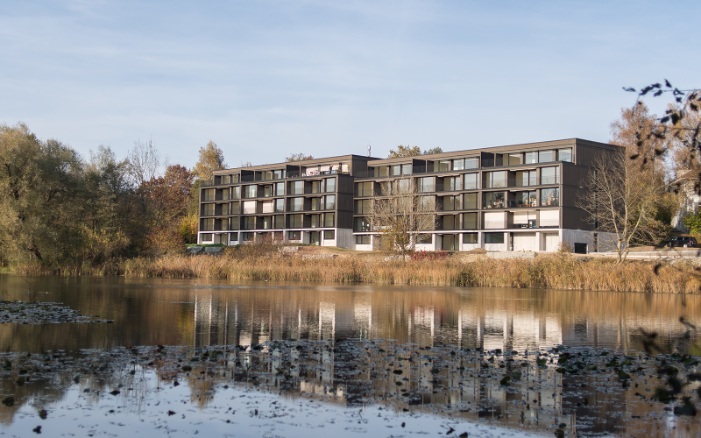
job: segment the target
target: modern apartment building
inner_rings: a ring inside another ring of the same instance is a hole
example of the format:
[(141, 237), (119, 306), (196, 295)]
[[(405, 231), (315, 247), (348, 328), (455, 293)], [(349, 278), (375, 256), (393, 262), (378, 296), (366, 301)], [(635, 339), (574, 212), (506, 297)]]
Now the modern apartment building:
[(564, 244), (578, 252), (604, 251), (611, 237), (606, 233), (597, 232), (577, 204), (592, 166), (598, 159), (621, 151), (617, 146), (578, 139), (563, 140), (385, 159), (352, 155), (222, 170), (216, 172), (213, 184), (202, 186), (201, 198), (199, 242), (233, 245), (268, 238), (281, 241), (368, 250), (375, 248), (381, 236), (380, 230), (372, 228), (370, 218), (374, 202), (385, 194), (387, 183), (402, 186), (417, 194), (435, 216), (434, 226), (415, 235), (416, 249), (460, 251), (483, 248), (489, 251), (556, 251)]

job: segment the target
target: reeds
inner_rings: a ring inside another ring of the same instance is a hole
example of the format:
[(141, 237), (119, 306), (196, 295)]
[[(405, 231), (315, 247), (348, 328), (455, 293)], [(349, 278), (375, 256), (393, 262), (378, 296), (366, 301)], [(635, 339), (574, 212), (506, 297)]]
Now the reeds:
[(701, 274), (696, 267), (689, 263), (664, 264), (649, 262), (628, 262), (619, 264), (603, 259), (580, 259), (567, 254), (539, 255), (531, 259), (493, 259), (485, 256), (449, 257), (443, 260), (396, 260), (373, 254), (350, 254), (333, 257), (305, 257), (301, 255), (284, 255), (275, 253), (262, 256), (247, 256), (231, 253), (218, 256), (167, 256), (153, 259), (139, 258), (122, 261), (122, 275), (132, 277), (197, 278), (238, 281), (303, 282), (315, 283), (405, 285), (502, 287), (603, 291), (669, 293), (698, 293), (701, 289)]

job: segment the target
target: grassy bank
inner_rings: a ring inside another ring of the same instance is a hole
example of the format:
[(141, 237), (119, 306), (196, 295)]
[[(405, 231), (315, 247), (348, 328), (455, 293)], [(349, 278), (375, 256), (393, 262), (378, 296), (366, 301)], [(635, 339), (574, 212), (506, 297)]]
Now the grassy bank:
[(633, 292), (676, 293), (698, 293), (701, 289), (701, 273), (690, 263), (661, 264), (633, 261), (619, 264), (603, 259), (586, 260), (566, 254), (539, 255), (531, 259), (494, 259), (481, 255), (448, 257), (437, 260), (395, 260), (376, 255), (350, 253), (334, 256), (319, 254), (307, 254), (283, 255), (278, 253), (242, 256), (234, 253), (217, 256), (170, 256), (154, 259), (139, 258), (123, 261), (119, 267), (120, 274), (131, 277), (195, 278), (241, 281), (301, 282), (348, 284), (360, 283), (390, 285), (475, 286)]

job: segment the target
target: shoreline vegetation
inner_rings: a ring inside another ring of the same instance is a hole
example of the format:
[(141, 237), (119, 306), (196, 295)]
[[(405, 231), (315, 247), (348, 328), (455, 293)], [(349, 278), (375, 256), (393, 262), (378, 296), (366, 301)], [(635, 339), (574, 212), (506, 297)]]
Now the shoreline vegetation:
[[(698, 259), (689, 260), (629, 261), (618, 263), (611, 259), (582, 257), (567, 253), (538, 254), (528, 258), (493, 258), (483, 254), (459, 253), (455, 254), (423, 252), (415, 253), (405, 261), (398, 257), (380, 253), (359, 253), (354, 251), (314, 247), (292, 247), (297, 251), (264, 250), (253, 248), (227, 248), (219, 255), (167, 255), (151, 258), (141, 257), (110, 262), (97, 267), (65, 270), (50, 273), (67, 276), (85, 275), (104, 276), (122, 276), (132, 278), (162, 278), (175, 279), (194, 278), (240, 282), (258, 281), (302, 283), (401, 285), (434, 286), (534, 288), (564, 290), (664, 293), (701, 293), (701, 267)], [(26, 268), (18, 271), (24, 274), (47, 274)]]

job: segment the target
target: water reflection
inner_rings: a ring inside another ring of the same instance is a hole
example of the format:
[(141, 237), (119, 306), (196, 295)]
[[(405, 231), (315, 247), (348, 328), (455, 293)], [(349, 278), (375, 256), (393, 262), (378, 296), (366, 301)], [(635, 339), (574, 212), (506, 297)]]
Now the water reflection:
[[(541, 356), (555, 346), (606, 348), (631, 358), (631, 364), (643, 364), (646, 339), (640, 329), (658, 334), (656, 344), (661, 352), (686, 352), (697, 345), (696, 336), (678, 321), (681, 315), (696, 324), (701, 322), (701, 300), (695, 296), (657, 295), (499, 289), (237, 285), (185, 281), (67, 280), (0, 277), (0, 287), (7, 299), (59, 301), (86, 314), (113, 320), (115, 324), (0, 325), (0, 347), (3, 351), (30, 352), (97, 350), (113, 351), (118, 347), (169, 345), (200, 349), (213, 346), (244, 346), (239, 349), (225, 349), (224, 373), (201, 376), (193, 371), (187, 380), (194, 400), (202, 407), (215, 396), (217, 386), (234, 380), (299, 394), (314, 394), (349, 406), (381, 400), (405, 409), (420, 407), (470, 418), (490, 418), (503, 424), (544, 431), (561, 422), (580, 433), (642, 433), (648, 426), (658, 435), (666, 434), (682, 420), (664, 415), (661, 406), (649, 402), (658, 379), (653, 371), (633, 382), (646, 388), (624, 387), (616, 375), (597, 372), (603, 365), (578, 358), (581, 367), (558, 373), (558, 355)], [(3, 379), (1, 391), (21, 398), (44, 397), (59, 399), (65, 387), (33, 383), (19, 388), (15, 379)], [(161, 381), (172, 383), (178, 372), (155, 363)], [(251, 347), (279, 342), (281, 346), (259, 355)], [(71, 378), (70, 372), (58, 381)]]

